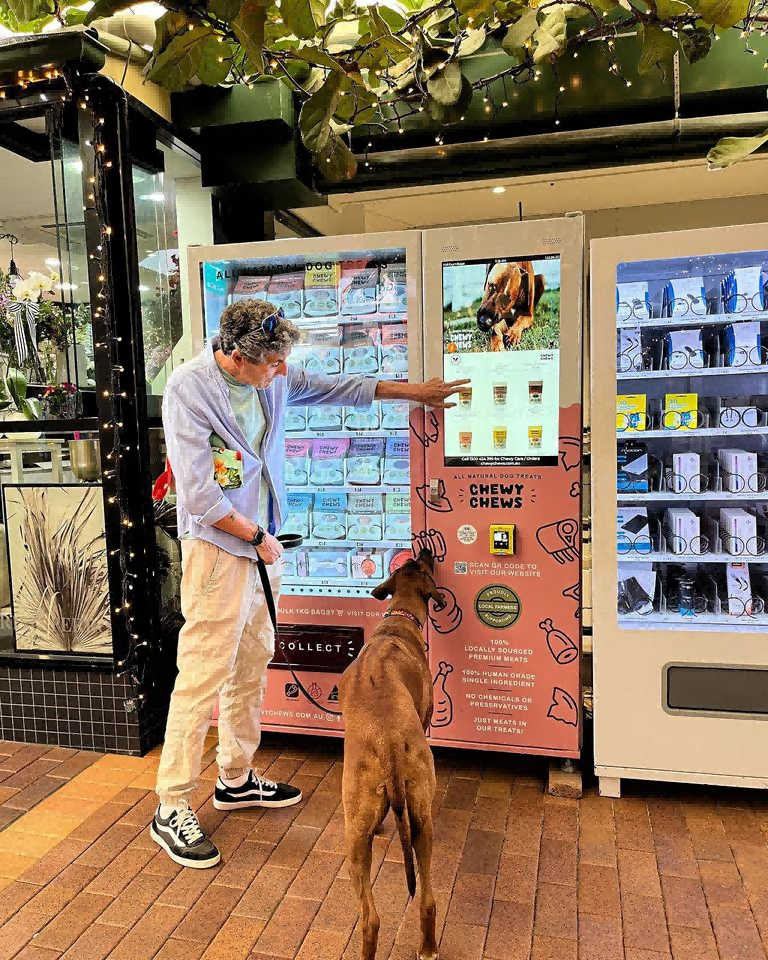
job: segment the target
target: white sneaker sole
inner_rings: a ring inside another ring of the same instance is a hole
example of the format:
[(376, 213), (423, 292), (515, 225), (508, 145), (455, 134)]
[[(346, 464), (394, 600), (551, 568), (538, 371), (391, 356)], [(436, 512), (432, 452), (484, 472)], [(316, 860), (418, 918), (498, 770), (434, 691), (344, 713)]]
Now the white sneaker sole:
[(172, 860), (179, 865), (196, 869), (206, 869), (215, 866), (220, 862), (221, 856), (217, 850), (215, 858), (202, 861), (194, 861), (185, 858), (175, 853), (168, 845), (164, 837), (156, 832), (153, 821), (150, 828), (150, 834), (152, 839), (161, 847), (162, 847)]
[(274, 801), (248, 800), (228, 802), (219, 800), (214, 796), (213, 801), (213, 805), (217, 810), (224, 811), (254, 808), (275, 809), (290, 807), (301, 802), (304, 796), (300, 794), (298, 797), (281, 801)]

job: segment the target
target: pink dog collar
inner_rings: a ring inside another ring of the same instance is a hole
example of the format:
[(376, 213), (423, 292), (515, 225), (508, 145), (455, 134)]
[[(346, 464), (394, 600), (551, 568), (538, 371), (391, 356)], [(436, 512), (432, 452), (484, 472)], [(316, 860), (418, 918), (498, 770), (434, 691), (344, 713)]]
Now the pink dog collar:
[(384, 614), (385, 617), (399, 616), (409, 620), (414, 624), (415, 624), (420, 631), (423, 629), (423, 625), (414, 615), (407, 611), (399, 609), (393, 609)]

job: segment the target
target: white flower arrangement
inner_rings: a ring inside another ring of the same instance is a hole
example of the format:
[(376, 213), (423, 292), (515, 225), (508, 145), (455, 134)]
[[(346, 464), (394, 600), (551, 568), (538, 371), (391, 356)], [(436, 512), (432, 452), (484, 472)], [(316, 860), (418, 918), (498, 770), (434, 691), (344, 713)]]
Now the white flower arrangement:
[(51, 293), (59, 279), (58, 274), (52, 272), (49, 276), (32, 270), (26, 279), (18, 279), (12, 286), (12, 300), (22, 303), (27, 302), (37, 303), (43, 293)]

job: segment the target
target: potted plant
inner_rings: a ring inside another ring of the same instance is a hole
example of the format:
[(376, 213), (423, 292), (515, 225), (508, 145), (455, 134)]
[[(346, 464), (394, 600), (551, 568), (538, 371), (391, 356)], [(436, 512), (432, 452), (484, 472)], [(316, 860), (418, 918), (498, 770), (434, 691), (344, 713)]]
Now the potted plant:
[[(49, 380), (59, 384), (67, 382), (72, 378), (80, 388), (88, 385), (88, 363), (86, 349), (91, 317), (89, 304), (82, 303), (63, 308), (58, 304), (48, 300), (40, 304), (40, 316), (38, 322), (38, 331), (41, 341), (50, 343), (55, 351), (55, 371), (45, 370)], [(47, 358), (45, 350), (41, 343), (40, 352), (44, 362)]]
[(72, 419), (79, 415), (79, 407), (80, 395), (76, 386), (71, 381), (49, 385), (45, 388), (42, 398), (43, 419)]

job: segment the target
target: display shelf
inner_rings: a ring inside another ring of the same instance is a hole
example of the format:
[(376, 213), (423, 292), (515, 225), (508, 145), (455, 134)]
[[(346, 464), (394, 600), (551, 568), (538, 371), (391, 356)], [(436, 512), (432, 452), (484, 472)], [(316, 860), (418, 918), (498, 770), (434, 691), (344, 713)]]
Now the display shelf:
[(338, 586), (316, 585), (312, 582), (302, 580), (302, 584), (309, 584), (309, 586), (301, 585), (297, 582), (288, 582), (284, 577), (280, 593), (295, 596), (304, 596), (308, 598), (314, 596), (357, 597), (369, 596), (370, 592), (380, 581), (373, 580), (359, 581), (347, 581), (345, 586)]
[(410, 493), (410, 485), (330, 485), (326, 486), (320, 485), (305, 486), (291, 485), (286, 485), (287, 492), (318, 493), (318, 492), (343, 493)]
[(725, 314), (709, 315), (699, 318), (688, 319), (672, 318), (665, 318), (646, 320), (617, 320), (616, 329), (667, 329), (710, 326), (743, 322), (768, 321), (768, 311), (752, 311), (734, 315)]
[(617, 551), (617, 559), (619, 563), (709, 563), (739, 563), (762, 564), (768, 563), (768, 552), (755, 556), (741, 554), (715, 553), (689, 554), (666, 552), (662, 553), (658, 552), (643, 553), (635, 552), (621, 553)]
[(313, 547), (331, 549), (339, 547), (343, 547), (365, 549), (410, 549), (412, 545), (411, 540), (351, 540), (347, 539), (333, 540), (321, 540), (309, 538), (305, 538), (301, 547)]
[(335, 438), (342, 439), (346, 438), (391, 437), (399, 437), (409, 432), (409, 427), (373, 430), (352, 430), (318, 431), (305, 430), (300, 432), (288, 431), (285, 437), (289, 440)]
[(737, 367), (720, 367), (692, 368), (685, 370), (649, 370), (626, 372), (617, 371), (616, 376), (617, 381), (663, 379), (671, 380), (683, 378), (688, 379), (702, 377), (748, 375), (763, 374), (768, 373), (768, 364)]
[(354, 315), (342, 315), (336, 314), (319, 317), (311, 317), (303, 316), (291, 318), (292, 322), (311, 328), (315, 326), (379, 324), (407, 324), (407, 314), (404, 312), (396, 314), (383, 314), (377, 313)]
[(768, 490), (760, 493), (707, 492), (694, 494), (686, 492), (680, 493), (669, 492), (625, 493), (617, 492), (617, 500), (624, 503), (669, 502), (704, 502), (708, 501), (723, 502), (730, 501), (745, 502), (763, 501), (768, 500)]
[(732, 437), (758, 435), (768, 435), (768, 426), (728, 428), (721, 427), (686, 429), (677, 428), (646, 430), (616, 430), (617, 439), (689, 439), (715, 437)]
[(675, 613), (655, 614), (646, 616), (618, 615), (618, 621), (621, 626), (635, 630), (657, 630), (672, 627), (682, 628), (688, 631), (709, 632), (713, 630), (734, 629), (745, 632), (759, 633), (768, 631), (768, 615), (752, 616), (733, 616), (726, 614), (705, 613), (700, 615), (684, 616)]
[(281, 592), (284, 587), (292, 586), (292, 593), (302, 593), (309, 595), (318, 587), (343, 588), (354, 588), (367, 587), (371, 589), (384, 580), (368, 579), (358, 579), (345, 577), (331, 578), (284, 576), (282, 581)]

